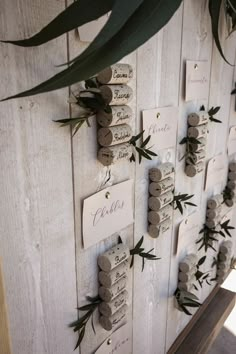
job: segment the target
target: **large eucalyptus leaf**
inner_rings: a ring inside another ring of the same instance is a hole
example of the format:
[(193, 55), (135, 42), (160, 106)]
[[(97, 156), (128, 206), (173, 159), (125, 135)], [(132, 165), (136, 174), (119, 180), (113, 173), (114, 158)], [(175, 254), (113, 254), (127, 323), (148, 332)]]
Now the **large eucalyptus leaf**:
[(230, 65), (231, 65), (227, 60), (223, 52), (220, 41), (219, 36), (219, 26), (220, 14), (223, 0), (209, 0), (209, 10), (211, 18), (212, 24), (212, 33), (217, 47), (223, 59)]
[(1, 42), (14, 44), (20, 46), (28, 47), (33, 46), (37, 46), (45, 43), (69, 31), (89, 22), (97, 19), (111, 10), (115, 0), (78, 0), (73, 3), (61, 13), (52, 21), (38, 33), (28, 39), (11, 41), (12, 40), (5, 40)]
[[(174, 14), (182, 2), (182, 0), (145, 0), (115, 36), (103, 46), (94, 53), (80, 61), (80, 57), (68, 68), (57, 74), (48, 80), (30, 90), (29, 90), (8, 98), (24, 97), (54, 90), (68, 86), (86, 79), (94, 75), (106, 67), (117, 62), (126, 55), (130, 53), (144, 43), (166, 25), (166, 24)], [(123, 13), (119, 16), (126, 16)]]

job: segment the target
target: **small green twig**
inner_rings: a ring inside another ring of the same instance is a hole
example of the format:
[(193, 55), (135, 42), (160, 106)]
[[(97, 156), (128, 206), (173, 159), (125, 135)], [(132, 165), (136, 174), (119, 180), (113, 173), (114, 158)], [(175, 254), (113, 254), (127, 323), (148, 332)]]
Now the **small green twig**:
[[(153, 147), (146, 147), (149, 142), (151, 138), (150, 134), (143, 142), (142, 142), (140, 146), (137, 146), (137, 142), (141, 139), (143, 139), (143, 136), (145, 131), (143, 131), (137, 135), (132, 137), (129, 143), (134, 146), (135, 149), (138, 154), (139, 158), (139, 165), (141, 162), (143, 157), (144, 158), (150, 160), (152, 160), (152, 157), (156, 157), (158, 155), (150, 149)], [(136, 161), (135, 156), (133, 153), (130, 159), (131, 162), (135, 162)]]
[(131, 261), (130, 268), (132, 268), (134, 263), (134, 256), (137, 255), (141, 257), (142, 257), (142, 272), (144, 269), (145, 263), (145, 259), (148, 260), (157, 260), (161, 259), (159, 258), (155, 255), (150, 253), (155, 249), (152, 249), (147, 252), (144, 252), (145, 249), (141, 247), (143, 243), (144, 239), (143, 235), (141, 238), (134, 248), (135, 249), (130, 250), (130, 255), (132, 256)]
[(201, 145), (201, 143), (198, 139), (191, 137), (184, 137), (180, 142), (179, 144), (182, 145), (186, 144), (186, 151), (184, 155), (180, 160), (183, 160), (185, 157), (188, 162), (194, 165), (195, 165), (196, 162), (195, 161), (196, 154), (200, 153), (197, 151), (195, 151), (194, 146), (199, 145)]
[(201, 305), (198, 298), (195, 294), (192, 293), (187, 291), (181, 290), (178, 288), (177, 288), (174, 294), (175, 297), (179, 307), (184, 313), (190, 316), (193, 314), (189, 312), (188, 308), (199, 308)]
[[(206, 259), (206, 256), (203, 256), (198, 262), (197, 266), (197, 270), (195, 274), (195, 276), (196, 280), (201, 288), (202, 288), (204, 282), (206, 282), (210, 287), (211, 283), (210, 274), (211, 271), (203, 272), (200, 270), (201, 267), (204, 263)], [(194, 285), (195, 290), (198, 290), (198, 288), (194, 283), (193, 287)]]
[(185, 208), (187, 205), (195, 207), (197, 207), (197, 205), (193, 203), (188, 201), (189, 200), (195, 196), (193, 195), (184, 194), (180, 194), (178, 195), (174, 195), (173, 204), (175, 210), (178, 209), (183, 216), (183, 204)]
[(213, 236), (219, 233), (215, 228), (209, 228), (205, 223), (203, 227), (203, 229), (198, 233), (203, 235), (202, 236), (196, 243), (197, 244), (201, 243), (200, 247), (199, 247), (198, 251), (202, 249), (204, 247), (206, 253), (209, 248), (210, 248), (216, 251), (216, 250), (212, 245), (213, 240), (218, 242), (218, 240)]
[(221, 232), (219, 232), (223, 237), (230, 236), (228, 237), (232, 237), (232, 236), (229, 230), (233, 230), (236, 228), (232, 226), (229, 226), (230, 219), (229, 219), (227, 220), (221, 224), (220, 223), (221, 228)]

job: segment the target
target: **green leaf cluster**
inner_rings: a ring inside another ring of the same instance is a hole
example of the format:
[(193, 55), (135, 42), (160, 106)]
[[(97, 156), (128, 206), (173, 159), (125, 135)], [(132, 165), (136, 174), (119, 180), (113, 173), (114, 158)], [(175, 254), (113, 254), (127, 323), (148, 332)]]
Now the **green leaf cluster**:
[[(206, 284), (210, 286), (211, 284), (210, 274), (209, 270), (208, 272), (203, 272), (200, 270), (201, 266), (205, 263), (206, 257), (207, 256), (203, 256), (198, 262), (197, 267), (197, 272), (195, 274), (196, 281), (197, 281), (201, 289), (202, 287), (204, 282), (206, 282)], [(198, 291), (198, 287), (194, 284), (193, 285), (196, 291), (197, 289)]]
[(183, 204), (185, 208), (187, 205), (195, 207), (197, 207), (197, 205), (193, 203), (188, 201), (189, 200), (195, 196), (193, 195), (184, 194), (174, 195), (173, 205), (174, 203), (174, 208), (175, 210), (178, 209), (182, 215), (183, 213)]
[[(150, 134), (143, 142), (142, 142), (140, 146), (137, 146), (137, 142), (141, 139), (141, 140), (143, 139), (143, 135), (145, 131), (143, 131), (137, 135), (132, 137), (129, 143), (134, 146), (135, 149), (138, 154), (139, 160), (139, 165), (141, 162), (143, 157), (144, 158), (150, 160), (152, 160), (152, 157), (156, 157), (158, 155), (150, 149), (152, 148), (150, 147), (148, 148), (146, 147), (149, 142), (151, 138)], [(131, 162), (135, 162), (136, 161), (135, 156), (133, 153), (130, 159)]]
[(198, 298), (195, 294), (192, 293), (187, 291), (181, 290), (177, 288), (174, 294), (175, 297), (179, 307), (184, 313), (190, 316), (193, 314), (191, 313), (190, 313), (188, 308), (199, 308), (201, 305)]
[(209, 116), (209, 120), (215, 123), (221, 123), (223, 122), (219, 120), (215, 118), (214, 119), (214, 115), (218, 113), (221, 107), (219, 106), (215, 107), (212, 107), (208, 112)]
[(132, 256), (131, 261), (130, 268), (132, 268), (134, 263), (134, 256), (137, 255), (141, 257), (142, 259), (142, 272), (143, 272), (145, 264), (145, 260), (151, 260), (151, 261), (155, 260), (159, 260), (161, 258), (159, 258), (155, 255), (150, 253), (155, 249), (153, 248), (145, 253), (145, 248), (142, 247), (144, 239), (144, 237), (143, 235), (134, 248), (135, 249), (130, 250), (130, 255)]
[(184, 137), (180, 142), (179, 144), (182, 145), (186, 144), (186, 151), (184, 155), (181, 159), (182, 161), (184, 158), (187, 159), (191, 164), (195, 165), (195, 161), (194, 160), (195, 154), (198, 154), (199, 152), (194, 150), (194, 146), (199, 145), (201, 145), (201, 142), (197, 139), (193, 137)]

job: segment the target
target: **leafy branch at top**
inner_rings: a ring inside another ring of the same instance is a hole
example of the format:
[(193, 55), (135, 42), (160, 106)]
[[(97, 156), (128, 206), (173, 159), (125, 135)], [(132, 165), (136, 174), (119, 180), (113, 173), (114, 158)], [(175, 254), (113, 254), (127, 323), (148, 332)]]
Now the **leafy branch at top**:
[[(146, 147), (149, 142), (151, 138), (150, 134), (141, 144), (139, 148), (137, 145), (138, 140), (142, 139), (145, 131), (143, 131), (137, 135), (132, 137), (129, 143), (134, 146), (135, 149), (138, 154), (139, 158), (139, 163), (141, 163), (143, 157), (144, 158), (150, 160), (152, 160), (152, 157), (158, 156), (157, 155), (155, 152), (151, 151), (151, 147), (148, 148)], [(133, 153), (130, 159), (131, 162), (135, 162), (135, 156)]]
[[(221, 123), (223, 122), (219, 120), (214, 117), (219, 111), (221, 107), (219, 106), (215, 107), (212, 107), (208, 112), (210, 122), (211, 121), (215, 123)], [(205, 111), (205, 106), (204, 105), (199, 109)]]
[(69, 323), (69, 327), (73, 328), (74, 332), (78, 332), (79, 336), (77, 343), (74, 349), (75, 351), (81, 343), (84, 337), (87, 324), (91, 317), (91, 322), (94, 333), (95, 333), (95, 329), (93, 323), (93, 314), (98, 307), (102, 300), (99, 296), (97, 296), (93, 298), (89, 297), (87, 297), (88, 302), (90, 303), (86, 305), (78, 308), (79, 311), (86, 311), (86, 314), (82, 316), (82, 317), (70, 324)]
[(145, 250), (142, 246), (144, 239), (143, 235), (141, 238), (134, 248), (135, 249), (130, 250), (130, 255), (132, 256), (131, 261), (130, 268), (132, 268), (134, 263), (134, 256), (137, 255), (141, 257), (142, 259), (142, 272), (144, 269), (145, 263), (145, 259), (148, 260), (157, 260), (161, 259), (159, 258), (155, 255), (150, 253), (155, 249), (153, 248), (146, 252), (144, 252)]
[(177, 209), (179, 210), (182, 215), (183, 213), (183, 204), (185, 208), (186, 206), (187, 205), (197, 207), (197, 205), (193, 203), (188, 201), (189, 200), (193, 197), (195, 196), (193, 195), (184, 194), (180, 194), (178, 195), (174, 195), (173, 203), (175, 211)]
[(188, 307), (193, 308), (199, 308), (201, 305), (197, 296), (194, 294), (190, 292), (183, 290), (179, 290), (181, 289), (177, 288), (174, 294), (176, 300), (179, 308), (180, 309), (186, 314), (190, 316), (193, 314), (191, 312), (190, 314)]

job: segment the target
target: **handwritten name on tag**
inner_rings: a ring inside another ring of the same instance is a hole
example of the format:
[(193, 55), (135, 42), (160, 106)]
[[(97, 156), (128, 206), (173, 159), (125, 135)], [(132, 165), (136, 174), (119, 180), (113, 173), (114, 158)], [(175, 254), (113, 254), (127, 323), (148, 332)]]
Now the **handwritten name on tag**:
[(110, 13), (107, 14), (101, 17), (97, 20), (95, 20), (83, 25), (84, 26), (79, 27), (79, 32), (80, 40), (83, 42), (92, 42), (101, 30), (106, 23), (109, 17)]
[(196, 242), (199, 236), (199, 231), (200, 231), (199, 227), (200, 223), (200, 213), (198, 212), (194, 212), (188, 216), (181, 222), (179, 226), (178, 237), (176, 252), (177, 253), (181, 252), (181, 250), (193, 251), (196, 247)]
[(221, 154), (213, 158), (208, 162), (206, 180), (205, 186), (205, 190), (209, 189), (207, 188), (212, 188), (216, 185), (222, 184), (222, 185), (226, 183), (226, 178), (228, 170), (228, 160), (226, 155), (225, 154)]
[(209, 87), (209, 71), (208, 66), (209, 66), (207, 61), (187, 61), (186, 64), (186, 78), (185, 97), (186, 101), (197, 100), (208, 99)]
[(231, 127), (228, 140), (228, 155), (232, 155), (232, 154), (236, 153), (236, 126), (232, 126), (234, 127)]
[(150, 110), (146, 110), (142, 112), (143, 126), (143, 130), (145, 130), (144, 135), (145, 140), (150, 134), (151, 139), (148, 146), (152, 146), (152, 151), (158, 153), (158, 151), (168, 148), (176, 146), (176, 135), (178, 116), (178, 108), (174, 107), (165, 107), (163, 108), (158, 108)]
[(87, 248), (101, 241), (124, 228), (133, 223), (133, 204), (132, 200), (133, 194), (133, 180), (129, 180), (103, 190), (84, 200), (83, 209), (83, 238), (84, 248)]
[(132, 343), (131, 338), (129, 334), (130, 330), (129, 331), (129, 326), (130, 325), (126, 324), (113, 333), (110, 337), (108, 337), (95, 353), (96, 354), (132, 354)]

